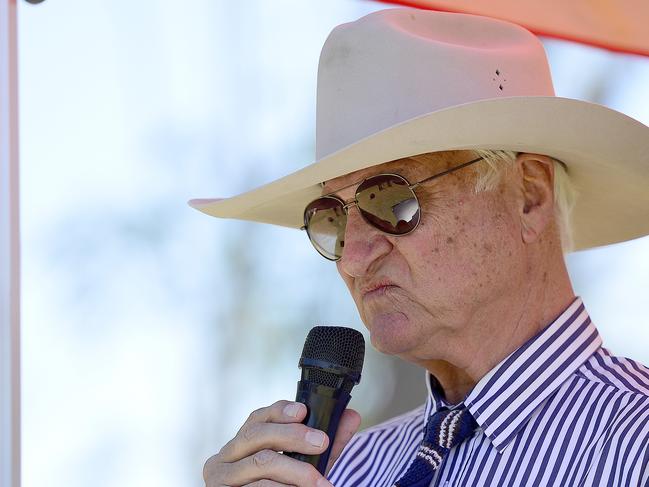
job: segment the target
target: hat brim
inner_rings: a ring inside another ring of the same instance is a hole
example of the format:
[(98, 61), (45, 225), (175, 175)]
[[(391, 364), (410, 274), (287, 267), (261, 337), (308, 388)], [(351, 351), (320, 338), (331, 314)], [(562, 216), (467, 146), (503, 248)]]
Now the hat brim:
[(296, 228), (303, 227), (303, 212), (306, 205), (321, 193), (320, 183), (364, 168), (421, 153), (467, 149), (501, 149), (545, 154), (558, 159), (566, 165), (570, 177), (578, 192), (578, 199), (572, 215), (574, 248), (578, 250), (629, 240), (649, 234), (649, 127), (619, 112), (597, 104), (559, 97), (511, 97), (477, 101), (426, 114), (380, 131), (323, 158), (302, 169), (265, 185), (231, 198), (193, 199), (188, 202), (190, 206), (210, 216), (254, 221)]

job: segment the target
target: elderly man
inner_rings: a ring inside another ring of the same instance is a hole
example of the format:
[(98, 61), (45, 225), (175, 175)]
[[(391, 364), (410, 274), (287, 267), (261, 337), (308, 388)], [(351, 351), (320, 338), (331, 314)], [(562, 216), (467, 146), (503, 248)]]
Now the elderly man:
[(330, 442), (324, 433), (302, 426), (306, 406), (284, 400), (252, 413), (236, 436), (204, 465), (206, 486), (346, 486), (649, 486), (649, 369), (631, 360), (617, 357), (607, 351), (581, 300), (574, 294), (564, 262), (564, 252), (618, 242), (649, 234), (649, 127), (612, 110), (585, 102), (555, 97), (543, 47), (533, 35), (516, 25), (483, 17), (405, 9), (379, 11), (333, 30), (323, 48), (318, 72), (316, 163), (262, 188), (225, 200), (192, 200), (191, 205), (212, 216), (247, 219), (305, 229), (316, 251), (334, 262), (353, 297), (374, 347), (425, 368), (428, 401), (417, 409), (355, 435), (361, 420), (354, 410), (346, 410), (333, 444), (328, 481), (310, 465), (278, 453), (284, 450), (312, 454), (323, 452)]

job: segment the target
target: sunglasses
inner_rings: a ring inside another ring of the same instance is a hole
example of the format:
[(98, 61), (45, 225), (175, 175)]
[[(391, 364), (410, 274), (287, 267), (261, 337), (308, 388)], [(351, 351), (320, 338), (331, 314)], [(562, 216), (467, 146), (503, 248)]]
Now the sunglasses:
[[(311, 242), (317, 251), (328, 260), (337, 261), (342, 255), (348, 211), (351, 206), (356, 205), (363, 219), (374, 228), (391, 235), (407, 235), (416, 229), (420, 221), (421, 209), (418, 199), (414, 191), (419, 185), (468, 166), (483, 159), (477, 158), (411, 184), (403, 176), (396, 174), (377, 174), (363, 180), (357, 187), (354, 199), (346, 202), (332, 194), (323, 195), (307, 205), (304, 212), (304, 227)], [(357, 184), (353, 183), (338, 190), (339, 191)]]

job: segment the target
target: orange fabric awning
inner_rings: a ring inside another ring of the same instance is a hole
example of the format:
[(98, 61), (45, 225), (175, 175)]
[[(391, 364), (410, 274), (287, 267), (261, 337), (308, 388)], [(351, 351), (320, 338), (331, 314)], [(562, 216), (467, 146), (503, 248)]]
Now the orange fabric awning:
[(649, 56), (649, 0), (430, 0), (394, 1), (380, 0), (386, 3), (397, 4), (420, 8), (445, 11), (470, 13), (492, 17), (510, 21), (525, 27), (538, 35), (573, 41), (620, 52)]

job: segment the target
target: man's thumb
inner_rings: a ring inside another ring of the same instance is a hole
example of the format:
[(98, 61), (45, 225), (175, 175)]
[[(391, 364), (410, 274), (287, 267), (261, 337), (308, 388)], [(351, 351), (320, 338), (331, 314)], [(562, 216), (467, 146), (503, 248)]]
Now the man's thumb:
[(356, 411), (352, 409), (346, 409), (343, 413), (340, 419), (337, 432), (335, 438), (326, 470), (327, 474), (340, 455), (347, 444), (352, 437), (360, 427), (361, 419), (360, 414)]

